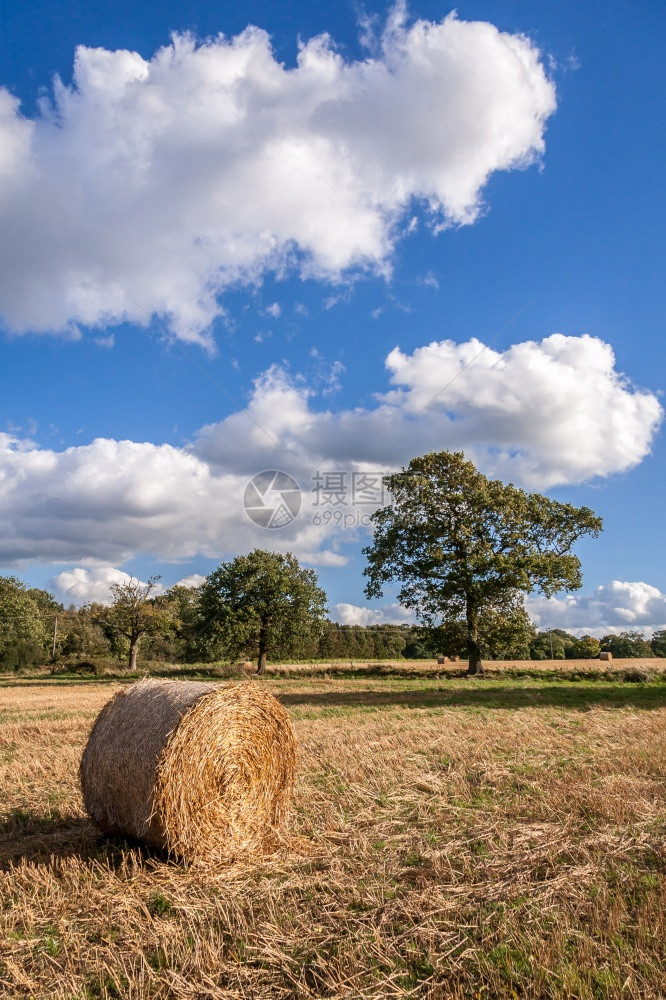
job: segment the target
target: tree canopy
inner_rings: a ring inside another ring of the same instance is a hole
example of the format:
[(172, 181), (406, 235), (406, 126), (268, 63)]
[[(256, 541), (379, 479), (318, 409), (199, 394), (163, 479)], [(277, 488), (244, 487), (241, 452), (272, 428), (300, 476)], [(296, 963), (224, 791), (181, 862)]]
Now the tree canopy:
[[(44, 657), (53, 627), (51, 614), (63, 609), (45, 591), (30, 589), (15, 577), (0, 577), (0, 661), (10, 668), (20, 667), (39, 660)], [(49, 604), (49, 612), (44, 610)]]
[(223, 564), (208, 577), (202, 586), (199, 599), (200, 646), (220, 657), (252, 656), (257, 658), (257, 673), (264, 673), (268, 654), (279, 650), (281, 655), (298, 655), (304, 644), (322, 633), (325, 623), (326, 597), (313, 570), (301, 568), (294, 556), (255, 549), (250, 553)]
[(482, 672), (480, 622), (485, 611), (506, 602), (508, 595), (539, 590), (548, 597), (559, 591), (570, 591), (581, 587), (581, 563), (570, 549), (582, 535), (598, 535), (603, 523), (588, 507), (577, 508), (484, 476), (461, 452), (441, 451), (413, 459), (405, 470), (383, 478), (393, 502), (371, 515), (375, 526), (374, 542), (364, 550), (368, 560), (366, 595), (372, 597), (381, 596), (385, 584), (399, 582), (399, 603), (415, 610), (420, 621), (431, 626), (464, 620), (470, 673)]
[(611, 652), (614, 658), (632, 658), (649, 657), (662, 654), (653, 651), (654, 646), (659, 647), (659, 638), (663, 633), (655, 632), (652, 645), (645, 638), (641, 630), (625, 630), (616, 635), (605, 635), (600, 642), (600, 649)]

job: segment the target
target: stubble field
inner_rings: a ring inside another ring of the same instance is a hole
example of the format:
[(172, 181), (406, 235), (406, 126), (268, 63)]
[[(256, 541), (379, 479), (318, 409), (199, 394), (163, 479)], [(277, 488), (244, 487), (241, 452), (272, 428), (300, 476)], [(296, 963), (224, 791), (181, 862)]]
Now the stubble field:
[(84, 818), (77, 783), (78, 762), (95, 714), (118, 687), (118, 683), (29, 683), (0, 686), (0, 996), (54, 1000), (104, 998), (422, 998), (659, 998), (666, 995), (666, 689), (663, 673), (649, 681), (555, 678), (544, 663), (544, 672), (518, 678), (505, 672), (470, 680), (454, 675), (434, 676), (299, 676), (299, 670), (262, 680), (290, 712), (300, 747), (292, 846), (270, 859), (241, 859), (224, 869), (185, 868), (135, 846), (102, 838)]

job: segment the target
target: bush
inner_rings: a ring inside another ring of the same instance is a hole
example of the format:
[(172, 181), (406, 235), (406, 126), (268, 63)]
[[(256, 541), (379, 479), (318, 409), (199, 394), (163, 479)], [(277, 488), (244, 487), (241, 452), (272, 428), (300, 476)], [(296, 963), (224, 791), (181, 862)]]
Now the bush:
[(74, 664), (70, 667), (71, 672), (79, 674), (98, 674), (97, 665), (93, 662), (83, 660), (85, 661), (80, 661)]
[(106, 656), (82, 658), (70, 657), (59, 659), (51, 668), (52, 675), (72, 674), (81, 675), (93, 675), (116, 674), (122, 672), (125, 665), (119, 660)]
[(42, 645), (38, 641), (26, 639), (4, 647), (0, 661), (0, 669), (4, 672), (15, 672), (35, 667), (44, 661), (45, 655)]
[(403, 657), (409, 659), (431, 659), (436, 658), (437, 654), (433, 647), (426, 642), (421, 640), (411, 640), (406, 643), (402, 652)]
[(651, 672), (639, 666), (636, 667), (628, 668), (620, 672), (620, 678), (626, 682), (635, 683), (642, 683), (649, 682), (652, 678)]

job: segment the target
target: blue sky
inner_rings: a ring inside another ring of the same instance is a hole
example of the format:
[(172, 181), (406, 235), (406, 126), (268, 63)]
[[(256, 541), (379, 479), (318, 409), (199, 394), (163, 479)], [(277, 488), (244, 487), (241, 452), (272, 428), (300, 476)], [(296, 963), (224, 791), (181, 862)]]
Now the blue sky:
[[(541, 624), (595, 630), (666, 625), (663, 504), (664, 454), (660, 402), (664, 379), (663, 300), (664, 138), (661, 40), (666, 18), (661, 3), (460, 2), (454, 22), (448, 6), (425, 1), (408, 7), (354, 3), (136, 4), (8, 3), (0, 38), (0, 129), (0, 226), (4, 232), (0, 284), (0, 534), (0, 568), (41, 586), (50, 581), (65, 600), (101, 597), (116, 573), (161, 574), (164, 585), (211, 570), (222, 560), (255, 546), (290, 549), (317, 569), (337, 617), (352, 622), (400, 618), (391, 596), (367, 606), (363, 596), (364, 507), (345, 492), (336, 508), (349, 519), (339, 531), (320, 526), (313, 476), (376, 474), (431, 448), (462, 447), (484, 471), (592, 508), (606, 520), (602, 537), (579, 545), (585, 588), (572, 598), (531, 605)], [(256, 472), (282, 468), (297, 480), (305, 497), (297, 519), (282, 529), (258, 529), (243, 510), (244, 485)]]

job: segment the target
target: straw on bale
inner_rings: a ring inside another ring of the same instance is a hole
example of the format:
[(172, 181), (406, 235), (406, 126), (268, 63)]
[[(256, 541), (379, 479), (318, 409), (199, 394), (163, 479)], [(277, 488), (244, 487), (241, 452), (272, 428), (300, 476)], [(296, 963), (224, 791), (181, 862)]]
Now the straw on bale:
[(226, 688), (198, 682), (142, 681), (120, 692), (100, 711), (81, 761), (80, 774), (84, 803), (93, 821), (103, 832), (133, 837), (167, 850), (186, 861), (215, 860), (271, 846), (280, 838), (288, 813), (294, 781), (296, 742), (288, 716), (279, 702), (256, 683), (248, 682)]

